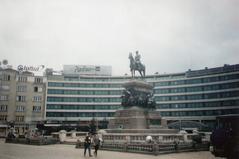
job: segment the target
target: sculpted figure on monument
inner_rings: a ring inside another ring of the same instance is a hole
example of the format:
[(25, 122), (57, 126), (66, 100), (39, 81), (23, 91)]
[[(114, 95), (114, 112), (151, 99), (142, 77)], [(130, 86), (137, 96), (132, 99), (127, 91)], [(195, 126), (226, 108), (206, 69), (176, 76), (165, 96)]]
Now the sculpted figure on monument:
[(136, 51), (135, 60), (136, 68), (137, 68), (141, 67), (142, 63), (141, 65), (141, 55), (137, 52), (139, 51)]
[(125, 107), (138, 106), (143, 108), (154, 109), (156, 104), (152, 93), (148, 93), (137, 91), (131, 88), (132, 89), (128, 89), (124, 90), (121, 97), (122, 97), (122, 101), (121, 105)]
[(135, 70), (136, 70), (140, 73), (141, 77), (145, 77), (145, 64), (144, 66), (141, 62), (141, 56), (137, 50), (136, 53), (135, 57), (134, 58), (131, 52), (129, 54), (130, 64), (130, 68), (133, 79), (135, 76)]

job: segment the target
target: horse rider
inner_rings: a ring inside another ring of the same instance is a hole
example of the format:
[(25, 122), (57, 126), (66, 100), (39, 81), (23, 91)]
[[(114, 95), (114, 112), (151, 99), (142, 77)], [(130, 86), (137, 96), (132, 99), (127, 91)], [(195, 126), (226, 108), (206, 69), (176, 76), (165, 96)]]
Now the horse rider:
[(140, 62), (141, 57), (139, 53), (137, 52), (139, 51), (136, 51), (135, 60), (136, 68), (139, 68), (141, 64), (141, 60)]

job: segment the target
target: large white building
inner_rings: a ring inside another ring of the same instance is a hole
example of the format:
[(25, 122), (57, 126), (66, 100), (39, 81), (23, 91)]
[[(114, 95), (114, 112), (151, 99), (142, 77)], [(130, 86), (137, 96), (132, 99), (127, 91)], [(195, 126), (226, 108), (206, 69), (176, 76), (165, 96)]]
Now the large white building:
[[(176, 121), (197, 121), (205, 124), (212, 128), (215, 126), (215, 116), (227, 114), (239, 114), (239, 65), (224, 65), (226, 66), (215, 68), (206, 68), (202, 70), (191, 71), (191, 70), (181, 73), (168, 74), (158, 75), (159, 74), (145, 76), (145, 80), (154, 85), (154, 94), (157, 105), (157, 111), (160, 111), (162, 117), (170, 123)], [(91, 120), (93, 118), (99, 120), (97, 121), (107, 120), (113, 117), (116, 110), (121, 108), (121, 100), (122, 84), (132, 78), (128, 76), (103, 76), (101, 75), (65, 74), (64, 73), (60, 75), (47, 75), (46, 114), (46, 120), (59, 121), (70, 123), (77, 123)]]

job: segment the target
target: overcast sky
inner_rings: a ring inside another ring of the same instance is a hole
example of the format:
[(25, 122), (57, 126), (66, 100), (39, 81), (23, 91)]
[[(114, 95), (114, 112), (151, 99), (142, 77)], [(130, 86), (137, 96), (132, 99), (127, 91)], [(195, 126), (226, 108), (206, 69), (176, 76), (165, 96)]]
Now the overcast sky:
[(189, 69), (202, 69), (205, 67), (216, 67), (225, 64), (235, 64), (239, 63), (239, 0), (0, 0), (0, 60), (7, 58), (9, 62), (15, 69), (19, 64), (36, 66), (42, 64), (49, 68), (57, 70), (63, 69), (63, 64), (92, 65), (111, 65), (113, 70), (113, 75), (123, 75), (127, 73), (130, 75), (128, 53), (138, 50), (142, 57), (142, 61), (146, 66), (146, 74), (152, 74), (156, 72), (163, 73), (170, 73), (183, 72)]

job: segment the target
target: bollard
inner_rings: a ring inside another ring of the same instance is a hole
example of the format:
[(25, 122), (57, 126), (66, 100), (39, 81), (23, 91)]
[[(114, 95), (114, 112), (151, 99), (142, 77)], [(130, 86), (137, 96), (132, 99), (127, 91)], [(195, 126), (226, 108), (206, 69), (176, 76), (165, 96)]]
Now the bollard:
[(125, 143), (124, 146), (124, 151), (127, 152), (128, 150), (128, 143)]
[(153, 147), (153, 152), (156, 157), (159, 153), (159, 147), (157, 143), (153, 143), (152, 147), (153, 145), (152, 149)]

